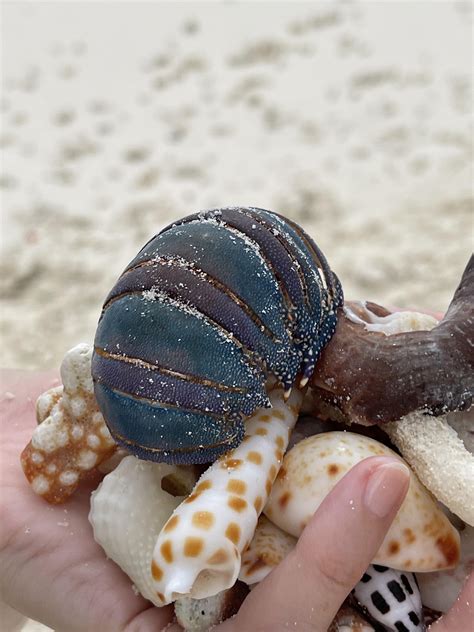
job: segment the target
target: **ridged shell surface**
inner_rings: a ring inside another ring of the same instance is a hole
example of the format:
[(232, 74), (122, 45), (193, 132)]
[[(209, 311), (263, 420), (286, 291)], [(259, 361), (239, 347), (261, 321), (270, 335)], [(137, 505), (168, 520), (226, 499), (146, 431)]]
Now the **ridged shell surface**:
[(173, 496), (162, 489), (162, 479), (167, 476), (180, 476), (177, 468), (169, 465), (141, 461), (133, 456), (128, 456), (123, 459), (114, 471), (106, 476), (97, 490), (92, 493), (89, 520), (92, 525), (95, 539), (103, 548), (107, 556), (117, 563), (133, 582), (142, 595), (157, 605), (163, 605), (157, 598), (153, 585), (151, 570), (151, 559), (158, 534), (174, 510), (184, 498), (180, 496)]
[(343, 299), (339, 282), (318, 247), (296, 224), (272, 212), (254, 208), (224, 208), (192, 215), (166, 228), (149, 242), (128, 266), (106, 299), (96, 335), (92, 369), (96, 397), (110, 430), (116, 441), (141, 458), (172, 463), (198, 463), (211, 461), (241, 442), (243, 435), (243, 419), (259, 407), (269, 405), (264, 382), (272, 374), (287, 390), (293, 386), (298, 375), (303, 379), (310, 377), (321, 351), (332, 335), (336, 324), (336, 311)]

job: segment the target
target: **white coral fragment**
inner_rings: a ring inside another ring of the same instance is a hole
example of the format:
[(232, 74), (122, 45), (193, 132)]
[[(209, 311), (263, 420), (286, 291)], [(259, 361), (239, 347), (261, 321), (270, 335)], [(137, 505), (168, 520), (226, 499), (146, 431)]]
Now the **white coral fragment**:
[(110, 457), (116, 451), (116, 445), (111, 436), (95, 400), (91, 375), (92, 348), (86, 344), (81, 344), (68, 351), (61, 366), (61, 374), (63, 385), (51, 389), (39, 397), (37, 403), (37, 419), (39, 423), (34, 432), (31, 440), (22, 453), (21, 459), (24, 472), (34, 491), (49, 502), (56, 503), (64, 502), (75, 490), (81, 478), (85, 476), (102, 461)]
[(462, 440), (448, 422), (447, 416), (433, 417), (417, 411), (407, 415), (398, 421), (385, 424), (383, 428), (428, 489), (455, 514), (470, 525), (474, 527), (474, 455), (468, 452)]

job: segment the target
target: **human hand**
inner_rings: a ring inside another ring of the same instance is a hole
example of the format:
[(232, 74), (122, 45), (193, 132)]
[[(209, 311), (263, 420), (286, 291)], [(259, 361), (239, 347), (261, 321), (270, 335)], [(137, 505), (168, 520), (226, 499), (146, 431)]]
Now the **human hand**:
[(94, 540), (88, 518), (91, 490), (97, 486), (100, 479), (91, 480), (88, 485), (82, 485), (68, 502), (61, 505), (49, 505), (29, 488), (20, 464), (20, 453), (30, 440), (35, 424), (35, 402), (39, 394), (59, 383), (56, 373), (32, 373), (21, 371), (2, 371), (1, 376), (0, 409), (1, 424), (0, 445), (1, 509), (0, 556), (2, 599), (17, 610), (61, 632), (120, 632), (157, 631), (166, 626), (172, 617), (172, 607), (157, 609), (142, 597), (134, 594), (130, 579), (111, 561), (106, 558), (102, 549)]
[[(1, 446), (2, 513), (3, 519), (0, 559), (3, 571), (2, 582), (3, 598), (16, 609), (62, 632), (108, 631), (113, 632), (155, 632), (168, 624), (172, 616), (171, 608), (158, 609), (133, 593), (129, 579), (104, 553), (94, 541), (88, 519), (90, 491), (99, 483), (98, 478), (83, 486), (65, 505), (49, 506), (29, 489), (20, 466), (19, 455), (30, 439), (35, 423), (34, 402), (40, 393), (54, 385), (55, 374), (31, 374), (23, 372), (4, 372), (0, 406), (2, 423)], [(363, 574), (381, 543), (406, 493), (408, 481), (406, 471), (390, 459), (375, 457), (361, 462), (343, 478), (319, 508), (301, 536), (295, 549), (246, 599), (236, 617), (216, 627), (216, 632), (276, 631), (290, 628), (325, 631), (347, 595)], [(468, 629), (473, 616), (474, 580), (472, 575), (453, 610), (432, 627), (433, 632), (460, 632)], [(5, 398), (5, 392), (14, 393), (14, 399)], [(168, 632), (180, 630), (180, 626), (172, 625)]]
[[(318, 632), (325, 632), (345, 599), (359, 580), (377, 552), (406, 493), (408, 484), (407, 469), (394, 459), (383, 457), (372, 457), (358, 464), (339, 482), (317, 510), (305, 529), (294, 550), (249, 594), (235, 617), (214, 628), (214, 632), (281, 632), (290, 629)], [(474, 574), (471, 574), (458, 600), (449, 613), (430, 627), (431, 632), (467, 632), (472, 624), (474, 612)], [(177, 624), (168, 627), (166, 632), (177, 632), (183, 629)]]

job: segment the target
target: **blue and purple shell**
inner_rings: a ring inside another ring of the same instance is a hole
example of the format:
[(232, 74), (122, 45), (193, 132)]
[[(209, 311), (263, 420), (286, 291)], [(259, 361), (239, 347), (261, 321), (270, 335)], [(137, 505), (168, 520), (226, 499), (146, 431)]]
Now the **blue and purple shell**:
[(312, 374), (318, 357), (335, 330), (337, 309), (343, 301), (341, 286), (322, 253), (309, 236), (295, 223), (270, 211), (254, 208), (222, 208), (191, 215), (167, 227), (147, 243), (125, 270), (106, 299), (96, 332), (92, 371), (96, 397), (110, 431), (117, 442), (141, 459), (182, 464), (211, 462), (241, 442), (244, 434), (244, 421), (256, 408), (270, 405), (265, 388), (267, 377), (274, 376), (287, 392), (297, 383), (304, 384)]

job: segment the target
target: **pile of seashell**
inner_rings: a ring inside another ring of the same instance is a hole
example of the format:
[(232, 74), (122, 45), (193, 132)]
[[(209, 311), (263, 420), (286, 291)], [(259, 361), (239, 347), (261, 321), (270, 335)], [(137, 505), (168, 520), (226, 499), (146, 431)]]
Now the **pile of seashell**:
[[(373, 455), (391, 455), (410, 464), (411, 483), (406, 497), (376, 557), (334, 620), (331, 630), (424, 630), (427, 621), (450, 608), (474, 560), (474, 424), (472, 403), (474, 388), (474, 257), (470, 261), (443, 321), (415, 312), (392, 312), (372, 303), (344, 303), (340, 284), (319, 248), (299, 226), (275, 213), (253, 208), (225, 208), (192, 215), (168, 227), (148, 242), (119, 278), (105, 302), (93, 348), (84, 343), (67, 352), (61, 368), (63, 385), (42, 395), (37, 402), (38, 426), (22, 455), (23, 470), (34, 491), (53, 504), (66, 501), (84, 478), (97, 468), (109, 472), (91, 498), (90, 520), (96, 540), (129, 577), (142, 595), (158, 607), (174, 602), (178, 620), (188, 630), (205, 630), (236, 611), (251, 586), (261, 581), (292, 549), (312, 514), (338, 481), (358, 462)], [(188, 617), (195, 605), (203, 616)], [(233, 594), (232, 607), (222, 598)]]

